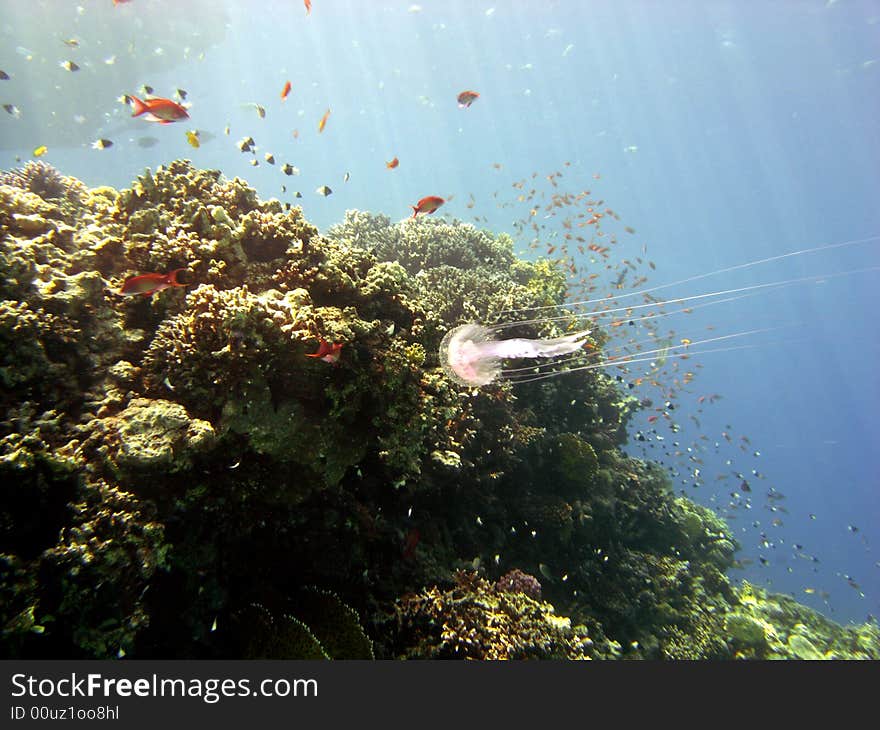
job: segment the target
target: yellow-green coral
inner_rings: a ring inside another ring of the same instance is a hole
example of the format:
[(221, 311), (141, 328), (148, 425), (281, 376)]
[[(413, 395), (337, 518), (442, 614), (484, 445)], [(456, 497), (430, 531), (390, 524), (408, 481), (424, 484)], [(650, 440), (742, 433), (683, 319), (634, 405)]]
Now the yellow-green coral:
[(773, 594), (744, 581), (737, 593), (739, 608), (733, 615), (742, 626), (748, 622), (763, 629), (765, 641), (748, 641), (738, 631), (731, 636), (732, 646), (738, 658), (787, 659), (814, 660), (819, 659), (880, 659), (880, 632), (875, 621), (857, 625), (841, 626), (809, 608), (782, 594)]
[(407, 658), (444, 658), (502, 660), (531, 658), (592, 659), (594, 643), (583, 626), (572, 626), (570, 618), (557, 615), (551, 604), (533, 599), (522, 593), (514, 593), (498, 590), (488, 582), (474, 575), (459, 574), (452, 589), (444, 592), (435, 586), (403, 598), (397, 608), (402, 631), (411, 647), (407, 653)]

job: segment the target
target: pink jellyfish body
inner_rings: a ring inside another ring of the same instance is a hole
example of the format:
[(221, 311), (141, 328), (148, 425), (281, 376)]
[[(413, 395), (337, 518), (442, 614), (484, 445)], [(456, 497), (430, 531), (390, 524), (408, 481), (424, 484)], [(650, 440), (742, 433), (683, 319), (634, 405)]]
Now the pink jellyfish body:
[(476, 387), (487, 385), (503, 375), (501, 360), (519, 358), (550, 358), (573, 353), (582, 348), (591, 330), (584, 330), (572, 334), (550, 339), (528, 339), (522, 338), (496, 339), (497, 329), (469, 322), (450, 330), (441, 341), (439, 353), (441, 365), (449, 378), (462, 385)]

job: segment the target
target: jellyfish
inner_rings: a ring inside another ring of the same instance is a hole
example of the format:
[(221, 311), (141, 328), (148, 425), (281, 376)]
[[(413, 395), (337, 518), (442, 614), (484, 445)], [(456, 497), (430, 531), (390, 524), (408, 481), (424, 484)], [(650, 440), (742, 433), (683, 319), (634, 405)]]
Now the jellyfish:
[(530, 339), (522, 338), (496, 339), (497, 329), (474, 323), (466, 323), (447, 332), (440, 344), (440, 360), (445, 373), (458, 384), (469, 386), (482, 386), (491, 383), (502, 374), (501, 360), (517, 358), (552, 358), (573, 353), (582, 348), (592, 330), (584, 330), (571, 334), (549, 339)]
[[(660, 290), (792, 257), (877, 241), (879, 236), (829, 244), (787, 253), (736, 265), (650, 288), (595, 300), (587, 300), (530, 309), (531, 313), (553, 310), (563, 313), (516, 319), (525, 310), (504, 310), (510, 321), (489, 325), (472, 322), (461, 324), (448, 331), (441, 341), (439, 355), (441, 367), (449, 378), (461, 386), (482, 387), (501, 379), (524, 383), (572, 372), (635, 363), (657, 361), (661, 367), (667, 358), (687, 352), (687, 356), (729, 351), (756, 346), (729, 342), (782, 328), (772, 326), (758, 327), (696, 340), (682, 339), (680, 344), (651, 339), (658, 347), (645, 350), (640, 342), (637, 353), (602, 353), (596, 348), (585, 350), (595, 326), (585, 326), (603, 317), (616, 317), (611, 324), (612, 328), (624, 323), (629, 326), (678, 312), (690, 313), (695, 309), (738, 300), (772, 290), (861, 273), (880, 271), (878, 266), (827, 274), (812, 275), (724, 289), (663, 300), (652, 297), (642, 304), (608, 308), (608, 303), (630, 297), (651, 295)], [(512, 327), (537, 326), (545, 330), (560, 323), (577, 331), (549, 338), (504, 337), (505, 330)], [(514, 368), (504, 368), (504, 360), (532, 360), (538, 362)], [(603, 305), (602, 310), (587, 313), (582, 311), (586, 305)], [(652, 310), (643, 315), (638, 313), (645, 309)], [(672, 312), (668, 307), (680, 307)]]

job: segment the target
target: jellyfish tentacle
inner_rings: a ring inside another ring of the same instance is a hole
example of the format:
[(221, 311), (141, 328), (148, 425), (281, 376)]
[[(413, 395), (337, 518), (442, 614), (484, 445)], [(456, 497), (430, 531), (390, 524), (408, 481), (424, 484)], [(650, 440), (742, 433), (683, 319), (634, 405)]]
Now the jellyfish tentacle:
[(592, 330), (584, 330), (572, 334), (555, 338), (539, 339), (513, 338), (482, 343), (482, 348), (487, 355), (506, 359), (523, 358), (556, 357), (574, 352), (581, 348)]
[[(724, 274), (755, 267), (795, 257), (799, 257), (821, 252), (879, 242), (880, 236), (875, 234), (867, 237), (835, 242), (789, 252), (722, 268), (717, 270), (697, 275), (660, 285), (616, 295), (565, 303), (561, 305), (548, 305), (526, 308), (530, 311), (539, 311), (564, 307), (576, 307), (591, 304), (604, 303), (639, 296), (643, 296), (654, 292)], [(524, 309), (504, 309), (498, 314), (512, 314), (528, 310)]]

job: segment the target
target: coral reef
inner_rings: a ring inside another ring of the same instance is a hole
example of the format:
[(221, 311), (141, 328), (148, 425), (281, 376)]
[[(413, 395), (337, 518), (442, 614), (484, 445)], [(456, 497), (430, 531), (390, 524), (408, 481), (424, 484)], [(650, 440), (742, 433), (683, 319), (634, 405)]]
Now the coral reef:
[(745, 582), (737, 592), (738, 607), (726, 617), (726, 630), (731, 650), (736, 658), (826, 660), (880, 659), (880, 631), (876, 623), (867, 623), (860, 626), (841, 626), (785, 595), (770, 593)]
[[(39, 163), (5, 174), (0, 182), (0, 644), (4, 655), (22, 657), (264, 657), (661, 658), (878, 656), (877, 626), (838, 628), (789, 601), (732, 586), (726, 576), (738, 545), (717, 515), (673, 494), (662, 468), (624, 455), (628, 419), (640, 405), (611, 378), (595, 370), (516, 386), (503, 381), (478, 389), (461, 388), (443, 375), (436, 352), (444, 333), (467, 320), (495, 323), (510, 308), (536, 313), (565, 299), (566, 274), (552, 261), (517, 261), (510, 240), (460, 222), (420, 217), (393, 224), (385, 217), (352, 210), (323, 236), (296, 209), (260, 199), (245, 183), (179, 160), (145, 173), (128, 189), (88, 188)], [(184, 287), (131, 298), (117, 294), (127, 276), (180, 269)], [(571, 322), (511, 327), (514, 336), (558, 336)], [(600, 348), (606, 336), (597, 329), (592, 342)]]
[(552, 605), (534, 599), (522, 592), (499, 590), (473, 573), (456, 574), (454, 587), (447, 591), (440, 591), (436, 587), (402, 598), (399, 608), (400, 642), (408, 648), (405, 658), (511, 659), (545, 658), (570, 659), (590, 659), (597, 652), (585, 626), (572, 626), (569, 618), (556, 615)]

